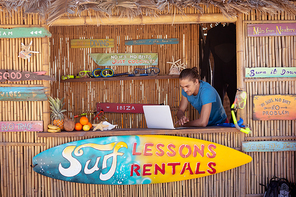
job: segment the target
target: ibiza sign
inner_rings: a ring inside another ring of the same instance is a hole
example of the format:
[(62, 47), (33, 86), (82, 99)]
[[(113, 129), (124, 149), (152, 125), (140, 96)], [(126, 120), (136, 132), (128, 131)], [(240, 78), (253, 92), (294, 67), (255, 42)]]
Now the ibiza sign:
[(128, 104), (124, 103), (97, 103), (97, 110), (98, 112), (102, 110), (105, 112), (120, 113), (144, 113), (143, 108), (144, 105), (154, 105), (152, 104), (148, 104), (132, 103)]
[(98, 138), (82, 140), (68, 143), (57, 146), (40, 153), (33, 158), (33, 171), (49, 177), (66, 181), (81, 183), (96, 184), (123, 185), (146, 184), (170, 182), (190, 179), (212, 175), (243, 165), (252, 161), (251, 157), (237, 150), (215, 143), (198, 139), (172, 136), (150, 135), (140, 136), (119, 136)]

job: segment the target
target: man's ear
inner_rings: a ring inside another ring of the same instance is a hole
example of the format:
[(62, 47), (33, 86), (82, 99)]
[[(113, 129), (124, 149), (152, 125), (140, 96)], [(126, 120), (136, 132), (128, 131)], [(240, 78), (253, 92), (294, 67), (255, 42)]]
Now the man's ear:
[(195, 83), (199, 83), (199, 80), (197, 79), (195, 79)]

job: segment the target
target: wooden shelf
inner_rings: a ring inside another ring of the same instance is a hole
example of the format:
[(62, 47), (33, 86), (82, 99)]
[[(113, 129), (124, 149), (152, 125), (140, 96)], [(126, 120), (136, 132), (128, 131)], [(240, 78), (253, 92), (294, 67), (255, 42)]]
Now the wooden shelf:
[(179, 75), (160, 75), (158, 76), (140, 76), (130, 77), (126, 76), (110, 77), (102, 78), (104, 77), (96, 78), (83, 78), (71, 79), (61, 80), (61, 82), (88, 82), (105, 81), (111, 81), (128, 80), (144, 80), (167, 79), (174, 79), (179, 78)]
[(223, 127), (211, 126), (209, 127), (204, 127), (206, 128), (198, 127), (194, 127), (179, 129), (125, 129), (115, 129), (107, 131), (74, 131), (70, 132), (64, 131), (57, 133), (41, 132), (37, 132), (37, 137), (91, 137), (89, 136), (95, 137), (112, 136), (133, 135), (162, 135), (189, 134), (207, 134), (220, 133), (233, 132), (242, 133), (235, 128), (231, 127)]

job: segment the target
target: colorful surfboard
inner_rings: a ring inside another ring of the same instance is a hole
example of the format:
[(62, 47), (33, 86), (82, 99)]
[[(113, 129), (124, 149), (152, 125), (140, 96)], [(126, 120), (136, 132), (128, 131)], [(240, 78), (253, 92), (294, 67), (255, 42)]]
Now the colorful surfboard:
[(207, 176), (228, 170), (243, 165), (252, 161), (251, 157), (239, 151), (222, 145), (207, 141), (191, 138), (171, 136), (153, 135), (140, 135), (136, 136), (120, 136), (97, 138), (76, 141), (60, 145), (49, 149), (37, 155), (33, 158), (33, 171), (52, 178), (79, 183), (122, 185), (147, 184), (170, 182), (190, 179)]

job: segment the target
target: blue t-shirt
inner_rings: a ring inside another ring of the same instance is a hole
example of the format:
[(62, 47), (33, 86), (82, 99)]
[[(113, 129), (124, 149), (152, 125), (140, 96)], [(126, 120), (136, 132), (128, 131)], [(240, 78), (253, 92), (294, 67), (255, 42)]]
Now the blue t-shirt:
[(226, 121), (227, 116), (224, 109), (219, 95), (215, 89), (208, 83), (201, 80), (199, 80), (200, 85), (198, 94), (195, 97), (194, 95), (188, 96), (186, 92), (182, 89), (182, 95), (188, 99), (188, 100), (195, 109), (198, 110), (199, 114), (201, 113), (202, 106), (209, 103), (212, 103), (211, 113), (209, 118), (208, 125), (216, 125), (222, 123)]

